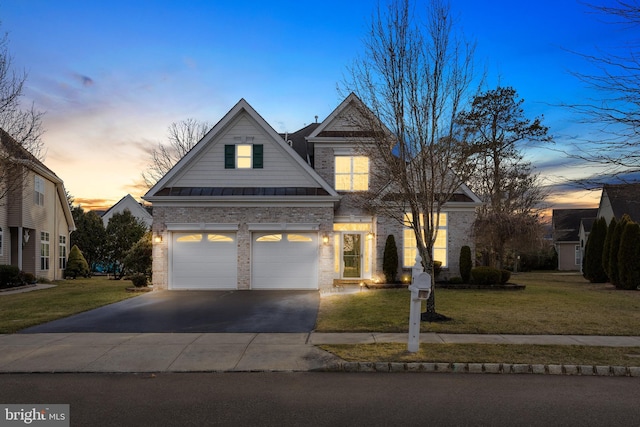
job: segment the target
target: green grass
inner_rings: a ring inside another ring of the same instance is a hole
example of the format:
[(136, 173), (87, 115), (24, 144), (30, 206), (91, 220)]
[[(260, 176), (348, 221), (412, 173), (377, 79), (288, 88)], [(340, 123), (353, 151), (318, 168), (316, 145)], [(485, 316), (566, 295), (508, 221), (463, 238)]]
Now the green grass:
[(133, 286), (131, 282), (127, 280), (118, 281), (110, 280), (105, 277), (91, 277), (93, 278), (59, 281), (55, 282), (56, 287), (23, 293), (4, 295), (0, 295), (0, 333), (12, 333), (25, 328), (116, 302), (135, 296), (140, 294), (127, 292), (125, 288)]
[(381, 343), (379, 344), (340, 345), (320, 345), (321, 348), (334, 354), (346, 361), (373, 362), (424, 362), (495, 363), (550, 364), (603, 365), (620, 366), (640, 366), (640, 347), (623, 348), (619, 347), (566, 346), (548, 345), (505, 345), (483, 344), (421, 344), (419, 351), (414, 353), (407, 352), (407, 345), (398, 343)]
[[(436, 289), (436, 308), (438, 312), (452, 318), (450, 322), (434, 323), (422, 323), (421, 332), (500, 334), (556, 334), (636, 336), (640, 334), (640, 291), (619, 291), (606, 284), (590, 284), (579, 275), (547, 272), (513, 274), (511, 282), (527, 285), (525, 291), (504, 291)], [(407, 332), (410, 301), (410, 293), (407, 289), (372, 290), (353, 294), (336, 294), (322, 298), (316, 328), (317, 332)]]

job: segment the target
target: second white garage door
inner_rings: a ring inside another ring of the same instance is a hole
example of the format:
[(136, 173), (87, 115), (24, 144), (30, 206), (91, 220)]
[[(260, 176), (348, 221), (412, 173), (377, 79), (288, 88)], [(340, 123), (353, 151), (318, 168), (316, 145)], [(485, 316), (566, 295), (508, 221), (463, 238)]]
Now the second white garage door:
[(254, 233), (253, 237), (252, 276), (252, 289), (318, 289), (318, 233), (292, 232), (282, 232), (280, 233)]
[(237, 245), (235, 233), (220, 233), (208, 232), (184, 233), (173, 233), (171, 252), (171, 276), (170, 289), (237, 289)]

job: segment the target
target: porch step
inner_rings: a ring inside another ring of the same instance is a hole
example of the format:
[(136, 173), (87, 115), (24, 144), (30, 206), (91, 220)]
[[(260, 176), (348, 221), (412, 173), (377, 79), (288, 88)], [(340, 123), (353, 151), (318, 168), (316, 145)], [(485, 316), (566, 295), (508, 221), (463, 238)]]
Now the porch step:
[(351, 286), (358, 287), (362, 284), (367, 285), (369, 285), (373, 283), (371, 279), (334, 279), (333, 282), (333, 287), (340, 287)]

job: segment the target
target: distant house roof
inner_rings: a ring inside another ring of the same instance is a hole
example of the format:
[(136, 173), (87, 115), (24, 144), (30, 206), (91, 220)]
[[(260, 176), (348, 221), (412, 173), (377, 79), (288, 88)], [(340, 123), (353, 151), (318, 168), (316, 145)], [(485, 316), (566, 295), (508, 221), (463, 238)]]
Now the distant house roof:
[(579, 242), (579, 232), (581, 222), (589, 220), (593, 223), (593, 219), (595, 219), (598, 213), (598, 208), (592, 208), (588, 209), (554, 209), (552, 217), (553, 231), (553, 242)]
[(110, 218), (116, 213), (121, 213), (125, 210), (129, 210), (132, 215), (145, 223), (149, 228), (152, 225), (153, 219), (149, 212), (129, 194), (128, 194), (110, 208), (101, 216), (105, 227), (107, 226)]
[(313, 143), (307, 141), (307, 138), (321, 123), (312, 123), (291, 134), (281, 134), (288, 144), (309, 164), (313, 167), (314, 163), (314, 156)]
[[(612, 185), (608, 184), (603, 186), (603, 190), (602, 199), (608, 199), (613, 215), (619, 220), (625, 214), (629, 215), (631, 219), (637, 222), (640, 221), (640, 183), (628, 184)], [(599, 208), (603, 208), (603, 202)]]

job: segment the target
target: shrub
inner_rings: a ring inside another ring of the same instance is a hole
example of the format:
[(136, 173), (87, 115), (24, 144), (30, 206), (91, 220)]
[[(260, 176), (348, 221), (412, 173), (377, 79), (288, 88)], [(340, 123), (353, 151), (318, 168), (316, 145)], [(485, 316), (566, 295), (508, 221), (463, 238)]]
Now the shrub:
[(130, 279), (135, 287), (139, 288), (144, 287), (146, 287), (148, 283), (147, 280), (147, 276), (144, 274), (140, 273), (136, 273), (131, 276)]
[(488, 285), (497, 284), (501, 282), (501, 270), (491, 267), (479, 266), (481, 267), (476, 267), (471, 270), (471, 275), (473, 279), (473, 283), (480, 285)]
[(620, 244), (618, 255), (618, 283), (617, 287), (621, 289), (632, 290), (638, 289), (640, 285), (640, 265), (637, 263), (640, 258), (640, 225), (634, 222), (627, 222), (621, 235)]
[(21, 283), (20, 276), (20, 270), (17, 266), (7, 265), (0, 265), (0, 287), (7, 287)]
[(619, 268), (618, 257), (623, 230), (628, 222), (630, 222), (630, 217), (625, 214), (618, 223), (617, 223), (612, 236), (609, 257), (609, 277), (610, 281), (616, 288), (620, 288), (619, 273)]
[(394, 235), (389, 235), (386, 240), (385, 245), (383, 257), (383, 270), (385, 277), (387, 283), (395, 283), (398, 267), (398, 253)]
[(124, 259), (124, 263), (126, 268), (129, 272), (146, 274), (150, 276), (152, 271), (152, 247), (151, 232), (148, 232), (141, 238), (128, 250)]
[(612, 277), (610, 261), (611, 244), (617, 223), (617, 221), (614, 216), (610, 222), (607, 229), (606, 237), (604, 242), (602, 258), (602, 263), (604, 271), (609, 279)]
[(608, 277), (602, 263), (605, 241), (607, 233), (607, 225), (605, 219), (602, 217), (594, 222), (593, 226), (588, 238), (585, 249), (585, 253), (583, 261), (583, 276), (592, 283), (603, 283), (607, 281)]
[(79, 248), (75, 244), (71, 249), (69, 253), (67, 264), (64, 274), (65, 278), (70, 277), (75, 278), (79, 276), (84, 277), (89, 277), (90, 272), (89, 269), (88, 264)]
[(463, 280), (463, 278), (459, 277), (451, 277), (448, 281), (449, 284), (453, 284), (456, 285), (461, 284), (468, 283)]
[(511, 276), (511, 272), (508, 270), (503, 269), (501, 270), (500, 271), (501, 275), (500, 276), (500, 284), (506, 284), (509, 280)]
[(469, 283), (471, 277), (472, 261), (471, 254), (471, 250), (469, 246), (463, 246), (460, 251), (460, 255), (459, 260), (461, 280), (465, 283)]
[(21, 272), (20, 275), (20, 280), (22, 283), (29, 284), (33, 284), (37, 282), (36, 276), (34, 274), (26, 272)]
[(442, 262), (440, 261), (434, 261), (433, 264), (434, 278), (437, 278), (441, 272), (442, 268)]

